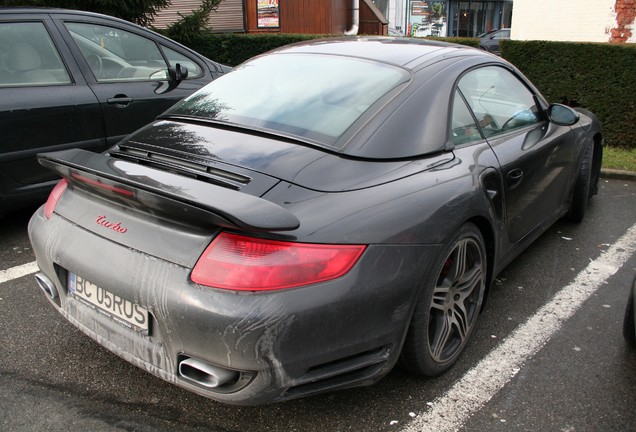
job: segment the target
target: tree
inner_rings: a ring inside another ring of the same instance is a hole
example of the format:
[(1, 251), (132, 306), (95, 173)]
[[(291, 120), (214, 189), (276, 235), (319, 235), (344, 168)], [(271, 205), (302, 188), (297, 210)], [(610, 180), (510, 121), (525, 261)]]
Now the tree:
[(179, 12), (180, 20), (173, 23), (167, 27), (165, 34), (169, 37), (187, 45), (195, 38), (200, 36), (205, 33), (211, 31), (211, 28), (208, 24), (208, 20), (211, 13), (216, 10), (221, 0), (203, 0), (201, 6), (189, 15), (185, 16)]
[(0, 6), (54, 7), (69, 9), (75, 9), (101, 13), (121, 18), (138, 24), (143, 26), (147, 26), (151, 24), (153, 18), (156, 13), (170, 4), (170, 0), (0, 0)]

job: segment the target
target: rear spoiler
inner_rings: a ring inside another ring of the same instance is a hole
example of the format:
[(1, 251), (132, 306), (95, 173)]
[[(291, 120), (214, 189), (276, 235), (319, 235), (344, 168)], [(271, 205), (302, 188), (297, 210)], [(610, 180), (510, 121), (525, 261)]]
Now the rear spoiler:
[(159, 213), (164, 213), (174, 218), (177, 212), (191, 216), (202, 221), (202, 211), (207, 214), (207, 222), (212, 215), (214, 223), (222, 226), (261, 231), (283, 231), (297, 229), (300, 224), (296, 216), (278, 205), (262, 198), (183, 176), (80, 149), (70, 149), (62, 151), (38, 154), (40, 164), (50, 169), (68, 180), (71, 184), (109, 198), (116, 196), (121, 201), (141, 202)]

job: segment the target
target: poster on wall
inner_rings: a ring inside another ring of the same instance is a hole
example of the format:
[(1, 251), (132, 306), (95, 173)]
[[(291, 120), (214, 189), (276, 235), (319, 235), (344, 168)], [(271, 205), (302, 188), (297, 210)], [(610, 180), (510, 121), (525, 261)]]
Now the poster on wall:
[(447, 36), (447, 19), (448, 1), (421, 1), (411, 0), (407, 18), (407, 35), (418, 37), (437, 36)]
[(257, 0), (257, 24), (258, 28), (279, 28), (279, 17), (280, 19), (278, 0)]

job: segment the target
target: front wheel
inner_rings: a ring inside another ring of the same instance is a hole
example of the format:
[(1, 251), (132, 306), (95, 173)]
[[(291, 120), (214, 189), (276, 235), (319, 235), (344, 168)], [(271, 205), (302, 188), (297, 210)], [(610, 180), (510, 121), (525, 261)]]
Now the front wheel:
[(567, 220), (577, 223), (581, 222), (585, 215), (589, 197), (590, 197), (590, 188), (592, 183), (593, 145), (588, 145), (582, 160), (573, 193), (569, 211), (567, 215)]
[(437, 376), (444, 372), (454, 364), (464, 348), (475, 327), (485, 294), (487, 270), (487, 257), (483, 238), (478, 228), (471, 223), (467, 223), (456, 233), (440, 255), (432, 274), (424, 280), (424, 285), (406, 336), (400, 359), (401, 365), (407, 370), (427, 376)]

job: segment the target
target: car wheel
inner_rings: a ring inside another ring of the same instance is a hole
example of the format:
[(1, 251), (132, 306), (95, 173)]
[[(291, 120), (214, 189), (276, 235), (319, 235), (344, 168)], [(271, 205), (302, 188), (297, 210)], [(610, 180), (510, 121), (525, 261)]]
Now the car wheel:
[(635, 279), (631, 288), (626, 308), (625, 313), (623, 324), (623, 335), (627, 343), (632, 347), (636, 346), (636, 325), (634, 313), (634, 290), (636, 286), (636, 279)]
[(483, 238), (478, 228), (471, 223), (466, 223), (454, 236), (441, 253), (430, 279), (426, 280), (412, 318), (401, 354), (400, 363), (407, 370), (427, 376), (437, 376), (444, 372), (454, 364), (464, 348), (475, 327), (483, 301), (486, 287), (487, 259)]
[(577, 180), (574, 189), (569, 211), (566, 218), (570, 221), (577, 223), (582, 221), (585, 214), (588, 201), (591, 181), (591, 175), (593, 160), (593, 145), (588, 145), (582, 160)]

